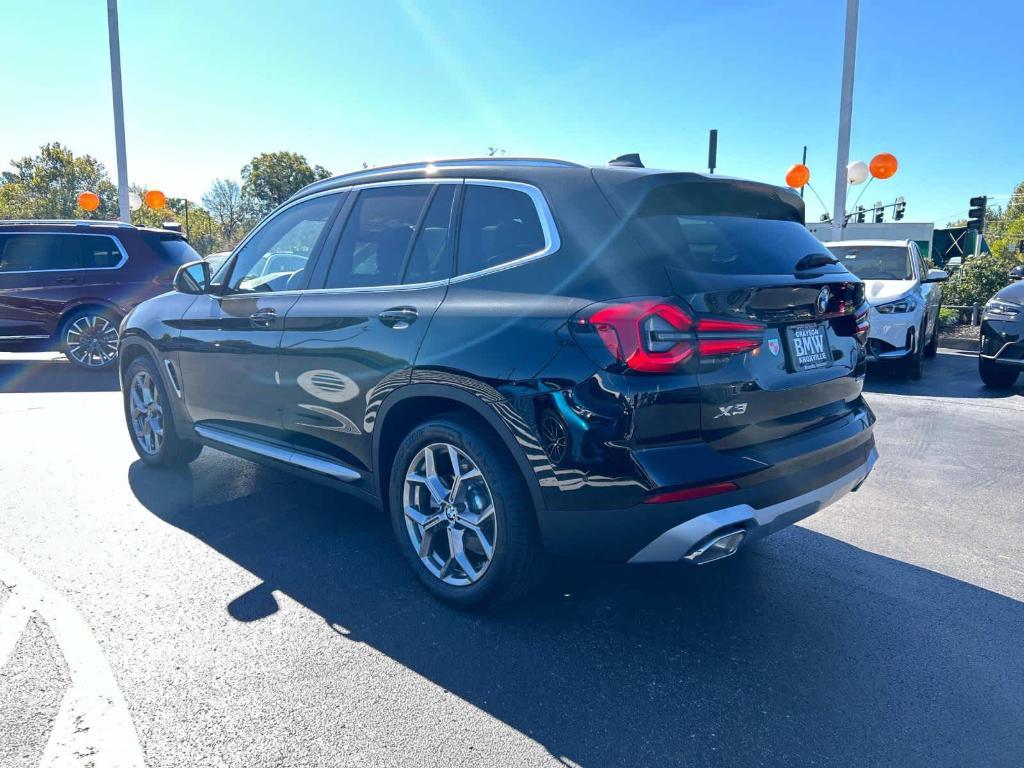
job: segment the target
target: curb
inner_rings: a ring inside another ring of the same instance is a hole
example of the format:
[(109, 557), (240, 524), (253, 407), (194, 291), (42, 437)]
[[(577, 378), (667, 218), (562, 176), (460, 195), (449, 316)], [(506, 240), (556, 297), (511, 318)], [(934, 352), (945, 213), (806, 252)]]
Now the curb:
[(938, 346), (941, 348), (961, 350), (975, 352), (979, 352), (979, 340), (976, 338), (970, 338), (948, 337), (939, 335)]

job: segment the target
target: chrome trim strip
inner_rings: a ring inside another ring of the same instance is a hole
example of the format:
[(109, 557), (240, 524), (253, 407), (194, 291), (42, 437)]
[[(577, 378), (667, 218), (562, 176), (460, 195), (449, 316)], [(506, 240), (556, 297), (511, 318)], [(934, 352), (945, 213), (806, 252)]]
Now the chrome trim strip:
[(86, 267), (66, 269), (20, 270), (0, 271), (0, 275), (25, 274), (39, 274), (73, 272), (88, 272), (117, 270), (122, 268), (128, 260), (128, 255), (120, 241), (111, 235), (100, 233), (78, 232), (53, 232), (10, 230), (0, 230), (0, 235), (16, 235), (47, 236), (51, 235), (81, 237), (96, 237), (107, 238), (113, 242), (121, 255), (121, 259), (116, 266), (108, 267)]
[(200, 437), (282, 462), (303, 468), (349, 482), (359, 479), (361, 476), (359, 472), (339, 462), (331, 461), (293, 450), (269, 444), (253, 438), (246, 437), (215, 427), (203, 425), (195, 425), (194, 429)]
[(43, 334), (45, 335), (22, 335), (4, 336), (0, 336), (0, 341), (30, 340), (38, 340), (51, 338), (51, 336)]
[(552, 214), (546, 199), (539, 188), (525, 183), (501, 180), (471, 179), (464, 180), (467, 185), (474, 185), (506, 188), (522, 192), (531, 197), (539, 217), (545, 240), (545, 247), (538, 251), (495, 266), (451, 278), (450, 283), (455, 284), (481, 276), (492, 274), (514, 268), (526, 263), (553, 254), (561, 248), (560, 237)]
[(685, 557), (697, 544), (721, 528), (754, 523), (747, 536), (756, 536), (757, 528), (771, 523), (781, 516), (790, 513), (800, 513), (805, 517), (816, 512), (833, 503), (864, 481), (878, 459), (877, 450), (873, 448), (864, 464), (849, 473), (826, 485), (797, 497), (758, 510), (745, 503), (705, 513), (674, 527), (663, 533), (629, 559), (629, 563), (675, 562)]
[(1000, 360), (1001, 356), (1005, 353), (1008, 348), (1015, 346), (1022, 342), (1005, 342), (996, 353), (995, 355), (987, 355), (979, 353), (980, 357), (985, 359), (1007, 364), (1024, 365), (1024, 360)]

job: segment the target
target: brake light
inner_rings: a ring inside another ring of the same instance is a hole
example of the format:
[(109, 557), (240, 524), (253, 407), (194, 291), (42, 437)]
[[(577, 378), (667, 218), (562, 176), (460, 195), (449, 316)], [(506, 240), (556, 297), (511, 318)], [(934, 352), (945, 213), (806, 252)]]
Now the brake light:
[(867, 306), (865, 304), (857, 313), (855, 318), (856, 322), (856, 331), (857, 335), (866, 338), (870, 329), (870, 324), (868, 310)]
[(593, 332), (618, 363), (633, 371), (653, 373), (670, 372), (687, 361), (701, 357), (721, 357), (745, 353), (760, 346), (766, 326), (757, 322), (715, 318), (700, 318), (675, 300), (655, 298), (642, 298), (602, 304), (587, 308), (574, 318), (570, 326), (578, 340), (582, 333)]

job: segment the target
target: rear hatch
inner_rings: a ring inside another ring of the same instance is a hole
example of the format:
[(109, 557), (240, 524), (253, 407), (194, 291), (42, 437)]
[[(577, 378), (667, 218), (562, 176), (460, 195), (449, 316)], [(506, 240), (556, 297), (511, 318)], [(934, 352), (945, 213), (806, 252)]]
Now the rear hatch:
[(667, 320), (679, 329), (678, 339), (693, 337), (694, 352), (683, 364), (695, 373), (700, 389), (702, 438), (719, 450), (742, 448), (783, 438), (844, 418), (859, 401), (862, 386), (864, 333), (863, 286), (803, 226), (803, 202), (790, 191), (756, 183), (686, 174), (658, 173), (629, 177), (595, 170), (595, 177), (646, 258), (665, 265), (666, 291), (691, 319), (688, 325)]

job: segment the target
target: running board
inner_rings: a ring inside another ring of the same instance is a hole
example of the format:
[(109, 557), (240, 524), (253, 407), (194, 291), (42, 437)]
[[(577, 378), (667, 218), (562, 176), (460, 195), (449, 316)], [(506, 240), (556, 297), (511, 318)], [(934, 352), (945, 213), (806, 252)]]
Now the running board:
[(348, 482), (355, 481), (361, 477), (359, 472), (344, 464), (291, 449), (281, 447), (219, 428), (203, 425), (197, 425), (193, 428), (199, 436), (210, 441), (242, 450)]

